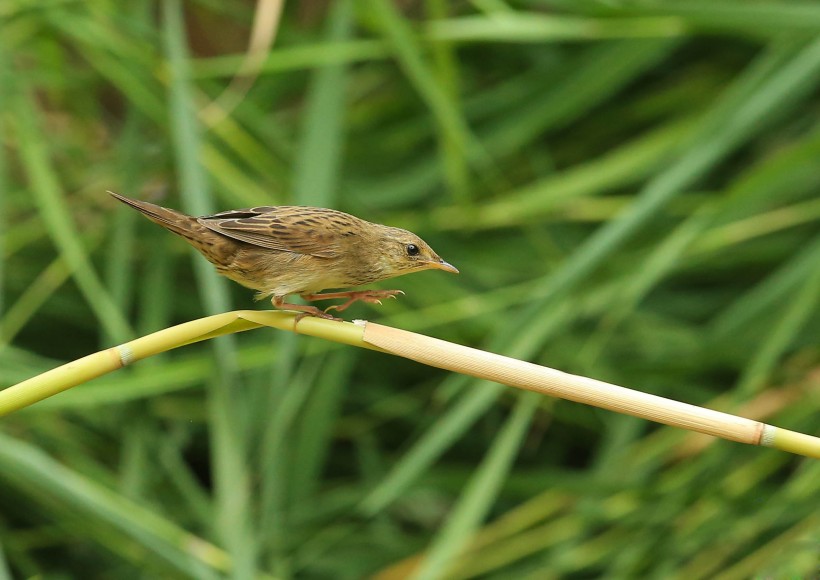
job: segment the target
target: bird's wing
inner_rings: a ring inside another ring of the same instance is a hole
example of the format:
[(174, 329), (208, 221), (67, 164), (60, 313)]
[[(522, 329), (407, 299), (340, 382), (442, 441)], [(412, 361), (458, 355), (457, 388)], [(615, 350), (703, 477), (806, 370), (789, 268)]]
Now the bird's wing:
[(332, 258), (341, 255), (341, 241), (343, 234), (339, 227), (343, 220), (339, 216), (352, 217), (337, 211), (294, 206), (263, 206), (252, 208), (228, 211), (198, 218), (199, 223), (220, 234), (254, 245), (274, 250), (308, 255), (324, 258)]

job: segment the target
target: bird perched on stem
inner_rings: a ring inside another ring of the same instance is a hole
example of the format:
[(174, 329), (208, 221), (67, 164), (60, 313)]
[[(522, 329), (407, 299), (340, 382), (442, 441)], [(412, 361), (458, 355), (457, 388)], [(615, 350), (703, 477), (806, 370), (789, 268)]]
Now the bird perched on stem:
[[(456, 268), (442, 259), (418, 236), (406, 230), (373, 223), (336, 210), (301, 206), (266, 206), (226, 211), (208, 216), (194, 217), (175, 210), (136, 200), (108, 191), (112, 196), (139, 211), (156, 223), (185, 239), (214, 265), (219, 273), (257, 292), (257, 300), (270, 296), (273, 305), (278, 308), (300, 311), (300, 315), (334, 319), (329, 310), (343, 311), (357, 301), (381, 304), (380, 300), (402, 294), (401, 290), (368, 290), (319, 293), (324, 290), (359, 286), (422, 270), (437, 269), (458, 274)], [(322, 310), (314, 306), (288, 303), (283, 300), (290, 294), (297, 294), (307, 301), (346, 298), (346, 302)]]

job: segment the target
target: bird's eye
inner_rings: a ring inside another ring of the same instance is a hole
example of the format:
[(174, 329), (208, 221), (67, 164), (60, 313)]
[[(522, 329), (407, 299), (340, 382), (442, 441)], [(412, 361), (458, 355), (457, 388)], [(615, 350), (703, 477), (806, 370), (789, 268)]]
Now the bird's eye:
[(409, 256), (418, 256), (420, 252), (420, 250), (418, 246), (414, 244), (408, 244), (406, 247), (406, 251)]

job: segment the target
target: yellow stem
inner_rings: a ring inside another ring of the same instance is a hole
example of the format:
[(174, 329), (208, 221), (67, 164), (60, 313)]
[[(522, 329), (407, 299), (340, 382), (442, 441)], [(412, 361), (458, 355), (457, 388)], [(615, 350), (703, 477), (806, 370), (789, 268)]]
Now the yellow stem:
[(227, 334), (267, 326), (404, 357), (425, 364), (494, 381), (514, 387), (563, 398), (730, 440), (775, 448), (810, 457), (820, 458), (820, 438), (783, 429), (748, 419), (636, 391), (589, 378), (572, 375), (553, 369), (405, 331), (362, 321), (352, 323), (305, 317), (296, 322), (297, 313), (281, 311), (234, 311), (200, 319), (163, 330), (79, 359), (0, 391), (0, 417), (144, 358), (175, 348)]

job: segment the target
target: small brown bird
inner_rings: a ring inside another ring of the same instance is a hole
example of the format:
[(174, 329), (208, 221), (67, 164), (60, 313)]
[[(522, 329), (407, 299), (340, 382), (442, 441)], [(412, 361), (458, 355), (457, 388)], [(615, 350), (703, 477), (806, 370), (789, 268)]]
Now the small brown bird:
[[(373, 223), (336, 210), (301, 206), (266, 206), (233, 210), (196, 218), (177, 211), (109, 192), (112, 196), (139, 211), (156, 223), (185, 239), (214, 265), (219, 273), (257, 292), (257, 300), (270, 296), (274, 307), (299, 311), (301, 315), (335, 319), (327, 311), (334, 309), (341, 312), (357, 301), (381, 304), (380, 299), (393, 297), (404, 292), (397, 290), (372, 290), (318, 293), (326, 289), (354, 287), (422, 270), (435, 269), (458, 273), (456, 268), (443, 260), (418, 236), (406, 230)], [(314, 306), (288, 303), (283, 301), (289, 294), (298, 294), (307, 301), (346, 298), (346, 302), (322, 310)]]

